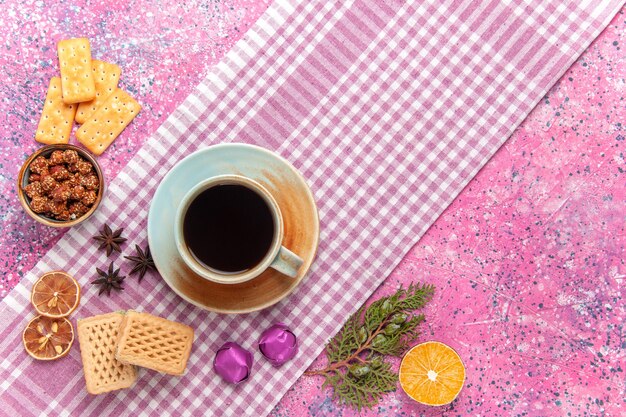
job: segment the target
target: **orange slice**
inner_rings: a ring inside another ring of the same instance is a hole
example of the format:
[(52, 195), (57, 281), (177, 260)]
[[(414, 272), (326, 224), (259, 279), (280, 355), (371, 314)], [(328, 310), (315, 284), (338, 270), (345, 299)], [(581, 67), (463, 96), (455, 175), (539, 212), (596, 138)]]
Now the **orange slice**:
[(67, 273), (60, 271), (54, 271), (45, 274), (38, 279), (33, 286), (31, 296), (31, 302), (38, 314), (53, 318), (58, 318), (67, 316), (76, 309), (80, 300), (80, 287), (76, 280)]
[(65, 318), (51, 318), (43, 316), (38, 316), (29, 322), (23, 333), (23, 341), (25, 348), (29, 355), (39, 360), (54, 360), (65, 356), (69, 351), (74, 340), (74, 331), (71, 323)]
[(412, 399), (425, 405), (438, 406), (448, 404), (456, 398), (462, 389), (465, 378), (465, 367), (459, 355), (450, 347), (440, 342), (431, 341), (417, 345), (407, 352), (401, 363), (399, 373), (399, 379), (401, 387)]

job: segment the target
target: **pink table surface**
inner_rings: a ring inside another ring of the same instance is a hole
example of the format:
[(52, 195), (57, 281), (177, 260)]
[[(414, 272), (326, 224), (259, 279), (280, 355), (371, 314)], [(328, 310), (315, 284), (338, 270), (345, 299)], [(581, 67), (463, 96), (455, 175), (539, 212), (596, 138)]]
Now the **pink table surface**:
[[(386, 396), (381, 405), (361, 415), (625, 415), (626, 311), (624, 305), (626, 197), (625, 85), (626, 67), (623, 48), (626, 26), (623, 9), (599, 38), (557, 84), (510, 139), (409, 253), (371, 299), (393, 292), (398, 285), (418, 281), (436, 284), (438, 293), (427, 309), (421, 340), (440, 340), (456, 348), (467, 366), (467, 384), (458, 399), (449, 407), (429, 408), (415, 404), (399, 390)], [(145, 106), (142, 114), (100, 159), (107, 176), (113, 178), (150, 135), (266, 8), (269, 1), (112, 1), (87, 7), (85, 1), (50, 6), (41, 2), (10, 2), (0, 16), (1, 64), (5, 78), (0, 89), (4, 146), (0, 163), (0, 261), (3, 266), (0, 297), (4, 297), (64, 232), (39, 225), (24, 214), (15, 196), (15, 176), (23, 159), (40, 145), (32, 140), (49, 78), (57, 72), (55, 44), (60, 38), (89, 36), (94, 57), (119, 63), (123, 69), (121, 84)], [(329, 391), (320, 390), (321, 379), (302, 377), (271, 414), (275, 416), (324, 415), (358, 415), (331, 402)], [(322, 356), (312, 366), (322, 366)]]

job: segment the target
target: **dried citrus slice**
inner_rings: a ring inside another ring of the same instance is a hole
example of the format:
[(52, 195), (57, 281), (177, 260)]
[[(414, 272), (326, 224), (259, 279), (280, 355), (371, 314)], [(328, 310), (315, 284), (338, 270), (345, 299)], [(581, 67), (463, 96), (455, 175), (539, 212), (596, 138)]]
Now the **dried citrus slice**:
[(75, 310), (78, 305), (80, 298), (80, 287), (76, 280), (66, 273), (59, 271), (53, 271), (45, 274), (38, 279), (33, 286), (31, 296), (31, 302), (38, 314), (53, 318), (65, 317)]
[(66, 355), (69, 351), (74, 339), (74, 331), (71, 322), (65, 318), (53, 318), (42, 316), (38, 316), (30, 321), (23, 333), (23, 342), (26, 350), (33, 358), (41, 360), (52, 360), (60, 358)]
[(431, 341), (417, 345), (407, 352), (401, 363), (399, 373), (399, 379), (401, 387), (412, 399), (426, 405), (437, 406), (448, 404), (456, 398), (462, 389), (465, 378), (465, 367), (459, 355), (450, 347), (440, 342)]

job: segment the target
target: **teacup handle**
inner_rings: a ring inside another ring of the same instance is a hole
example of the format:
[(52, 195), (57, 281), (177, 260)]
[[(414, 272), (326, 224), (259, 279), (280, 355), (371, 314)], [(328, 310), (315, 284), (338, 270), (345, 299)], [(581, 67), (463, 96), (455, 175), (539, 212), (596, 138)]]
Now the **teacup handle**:
[(273, 261), (270, 265), (270, 267), (292, 278), (296, 277), (299, 269), (303, 263), (303, 260), (295, 254), (283, 246), (282, 245), (277, 255)]

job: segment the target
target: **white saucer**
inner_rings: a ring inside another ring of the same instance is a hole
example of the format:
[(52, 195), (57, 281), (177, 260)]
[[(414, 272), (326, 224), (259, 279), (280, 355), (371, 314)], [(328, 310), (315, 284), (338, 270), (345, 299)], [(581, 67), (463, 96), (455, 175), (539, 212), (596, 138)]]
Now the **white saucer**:
[[(186, 301), (207, 310), (223, 313), (247, 313), (269, 307), (287, 296), (302, 280), (309, 269), (317, 251), (319, 236), (319, 219), (313, 195), (301, 174), (285, 159), (263, 148), (245, 144), (222, 144), (206, 148), (189, 155), (174, 166), (165, 176), (158, 187), (151, 203), (148, 219), (148, 238), (150, 248), (156, 267), (167, 284)], [(267, 188), (277, 201), (283, 216), (285, 233), (282, 244), (302, 258), (304, 262), (296, 279), (289, 278), (271, 269), (267, 270), (257, 278), (241, 284), (217, 284), (199, 276), (186, 266), (180, 257), (174, 243), (174, 220), (178, 204), (182, 198), (194, 185), (210, 177), (224, 174), (238, 174), (252, 178)]]

